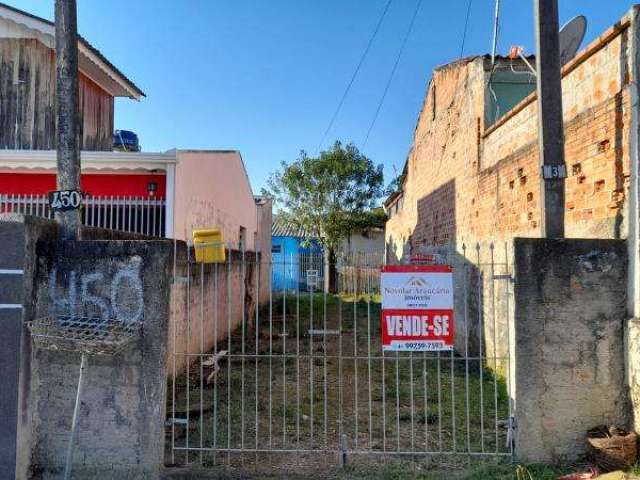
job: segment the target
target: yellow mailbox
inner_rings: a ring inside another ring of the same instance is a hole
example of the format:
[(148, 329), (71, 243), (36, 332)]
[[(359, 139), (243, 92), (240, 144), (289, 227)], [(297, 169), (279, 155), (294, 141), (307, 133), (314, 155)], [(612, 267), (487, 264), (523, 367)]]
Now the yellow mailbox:
[(214, 228), (210, 229), (193, 230), (193, 241), (195, 253), (195, 258), (197, 263), (225, 263), (225, 254), (223, 234), (220, 228)]

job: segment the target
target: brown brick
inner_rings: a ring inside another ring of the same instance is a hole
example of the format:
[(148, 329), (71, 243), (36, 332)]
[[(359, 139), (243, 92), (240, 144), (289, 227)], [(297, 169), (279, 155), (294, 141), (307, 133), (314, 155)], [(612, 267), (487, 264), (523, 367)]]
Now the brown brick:
[[(387, 239), (402, 245), (408, 238), (433, 243), (469, 241), (528, 234), (537, 229), (540, 215), (537, 199), (540, 185), (540, 174), (537, 138), (537, 106), (532, 97), (526, 99), (487, 133), (483, 132), (485, 79), (484, 60), (480, 58), (442, 67), (435, 70), (430, 89), (435, 86), (440, 104), (434, 121), (429, 107), (420, 114), (408, 163), (403, 211), (387, 222)], [(566, 181), (567, 234), (576, 237), (614, 237), (615, 231), (594, 229), (592, 221), (613, 217), (621, 207), (625, 209), (630, 168), (629, 150), (630, 103), (628, 91), (621, 88), (621, 60), (626, 56), (614, 53), (623, 44), (615, 35), (608, 45), (612, 48), (594, 49), (584, 54), (587, 59), (563, 77), (565, 108), (565, 157), (570, 176)]]

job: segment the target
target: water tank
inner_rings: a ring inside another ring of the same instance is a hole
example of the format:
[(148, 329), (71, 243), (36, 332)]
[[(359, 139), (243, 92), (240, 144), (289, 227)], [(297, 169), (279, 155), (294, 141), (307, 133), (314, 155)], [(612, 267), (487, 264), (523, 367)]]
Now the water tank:
[(113, 149), (117, 151), (135, 152), (139, 152), (140, 150), (139, 140), (137, 134), (131, 131), (125, 130), (115, 130), (113, 137)]

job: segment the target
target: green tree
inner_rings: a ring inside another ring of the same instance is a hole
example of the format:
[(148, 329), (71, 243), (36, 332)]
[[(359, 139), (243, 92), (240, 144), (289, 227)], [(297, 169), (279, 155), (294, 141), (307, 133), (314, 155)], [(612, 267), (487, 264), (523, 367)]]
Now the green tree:
[[(383, 165), (376, 165), (351, 143), (344, 145), (337, 140), (328, 151), (322, 151), (318, 157), (310, 157), (303, 150), (293, 163), (282, 162), (280, 170), (272, 174), (263, 193), (273, 199), (278, 215), (293, 225), (306, 230), (317, 238), (325, 250), (331, 265), (335, 264), (335, 252), (341, 242), (351, 234), (353, 230), (366, 226), (368, 220), (378, 218), (370, 212), (378, 206), (380, 200), (384, 195)], [(335, 280), (331, 270), (329, 276), (331, 283)]]

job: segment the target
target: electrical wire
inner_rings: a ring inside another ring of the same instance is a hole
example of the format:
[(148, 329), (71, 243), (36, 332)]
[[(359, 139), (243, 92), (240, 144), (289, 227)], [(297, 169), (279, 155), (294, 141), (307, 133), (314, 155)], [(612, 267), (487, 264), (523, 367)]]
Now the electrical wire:
[(464, 49), (466, 41), (467, 34), (470, 15), (472, 4), (472, 0), (468, 0), (468, 2), (465, 20), (464, 29), (461, 45), (460, 54), (460, 58), (462, 58), (464, 53)]
[(418, 0), (411, 21), (403, 39), (402, 43), (391, 72), (373, 118), (370, 124), (363, 144), (363, 148), (366, 146), (371, 132), (376, 122), (390, 86), (394, 77), (396, 70), (409, 37), (414, 25), (418, 13), (423, 0)]
[(381, 14), (374, 30), (365, 49), (362, 54), (358, 63), (344, 92), (332, 117), (326, 129), (318, 146), (318, 151), (320, 151), (321, 147), (333, 125), (354, 82), (379, 30), (393, 0), (388, 0)]

